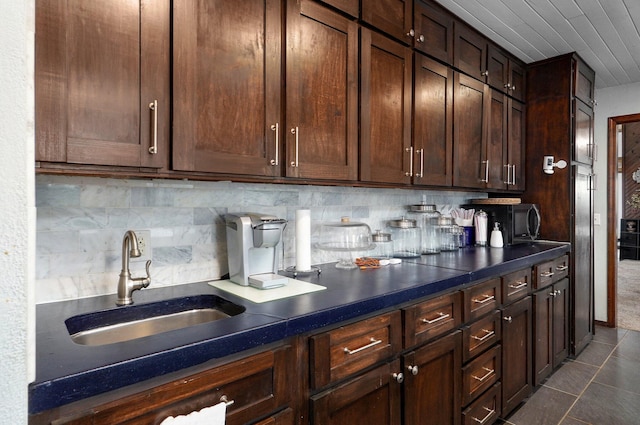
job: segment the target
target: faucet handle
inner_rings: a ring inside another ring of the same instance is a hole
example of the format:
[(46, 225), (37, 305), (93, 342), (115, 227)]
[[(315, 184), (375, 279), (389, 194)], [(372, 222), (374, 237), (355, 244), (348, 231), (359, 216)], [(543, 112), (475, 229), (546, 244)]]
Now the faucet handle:
[(147, 260), (145, 265), (146, 273), (146, 277), (144, 278), (140, 278), (141, 284), (142, 282), (142, 287), (144, 288), (148, 287), (151, 281), (150, 271), (150, 267), (152, 262), (151, 260)]

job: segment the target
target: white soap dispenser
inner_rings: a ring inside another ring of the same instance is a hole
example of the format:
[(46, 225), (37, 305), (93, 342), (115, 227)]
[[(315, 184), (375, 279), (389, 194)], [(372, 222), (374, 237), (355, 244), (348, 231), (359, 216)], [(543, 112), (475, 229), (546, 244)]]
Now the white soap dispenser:
[(490, 241), (490, 245), (491, 247), (500, 248), (504, 245), (502, 233), (499, 228), (499, 224), (500, 223), (496, 222), (494, 224), (494, 228), (491, 233)]

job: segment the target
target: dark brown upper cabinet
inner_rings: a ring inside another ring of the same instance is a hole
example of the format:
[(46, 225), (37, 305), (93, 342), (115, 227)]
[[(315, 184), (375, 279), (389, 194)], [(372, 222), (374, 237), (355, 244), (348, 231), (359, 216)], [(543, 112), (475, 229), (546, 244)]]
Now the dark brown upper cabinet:
[(488, 73), (487, 66), (487, 52), (488, 46), (487, 39), (476, 31), (462, 23), (456, 22), (454, 25), (454, 67), (479, 81), (486, 82)]
[(362, 0), (362, 20), (367, 23), (372, 25), (383, 32), (407, 44), (412, 43), (413, 34), (411, 33), (413, 26), (413, 0)]
[(63, 163), (134, 167), (154, 170), (168, 167), (170, 115), (169, 84), (169, 43), (170, 13), (168, 1), (153, 1), (135, 2), (119, 0), (100, 2), (37, 0), (36, 5), (35, 94), (36, 153), (35, 160), (47, 163)]
[(413, 165), (414, 149), (411, 144), (412, 52), (410, 48), (370, 30), (362, 27), (361, 94), (361, 171), (360, 180), (365, 181), (410, 184), (414, 170)]
[(580, 59), (578, 58), (574, 63), (574, 96), (592, 108), (594, 107), (596, 103), (594, 98), (595, 76), (595, 72)]
[(452, 16), (443, 9), (433, 4), (420, 1), (415, 1), (414, 6), (414, 48), (447, 64), (453, 65), (453, 34), (454, 20)]
[(453, 174), (453, 185), (458, 187), (485, 188), (489, 178), (489, 169), (486, 157), (487, 132), (490, 102), (490, 93), (489, 86), (478, 80), (456, 71), (454, 78), (454, 93), (455, 105), (454, 109)]
[(286, 126), (282, 131), (286, 146), (285, 176), (310, 179), (357, 180), (358, 173), (358, 25), (353, 21), (316, 3), (307, 0), (287, 1), (286, 64)]
[(413, 96), (414, 106), (413, 125), (414, 173), (413, 183), (418, 185), (452, 186), (453, 130), (453, 87), (454, 71), (450, 67), (416, 52), (414, 68), (414, 91)]
[(521, 101), (524, 101), (525, 85), (525, 72), (523, 64), (493, 44), (489, 44), (488, 48), (487, 71), (488, 69), (487, 81), (489, 85)]
[(251, 0), (239, 0), (231, 2), (215, 2), (180, 1), (173, 5), (173, 41), (174, 45), (173, 90), (174, 117), (173, 128), (173, 168), (177, 170), (271, 176), (281, 176), (283, 119), (281, 111), (281, 49), (282, 8), (280, 0), (268, 0), (258, 3)]

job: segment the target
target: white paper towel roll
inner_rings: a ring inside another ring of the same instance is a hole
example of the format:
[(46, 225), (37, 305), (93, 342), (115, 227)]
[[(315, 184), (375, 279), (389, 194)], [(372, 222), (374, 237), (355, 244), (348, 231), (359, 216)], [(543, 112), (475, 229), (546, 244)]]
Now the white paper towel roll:
[(310, 232), (311, 225), (310, 210), (297, 210), (295, 216), (296, 223), (295, 228), (296, 264), (296, 270), (301, 271), (307, 271), (311, 269), (311, 253)]

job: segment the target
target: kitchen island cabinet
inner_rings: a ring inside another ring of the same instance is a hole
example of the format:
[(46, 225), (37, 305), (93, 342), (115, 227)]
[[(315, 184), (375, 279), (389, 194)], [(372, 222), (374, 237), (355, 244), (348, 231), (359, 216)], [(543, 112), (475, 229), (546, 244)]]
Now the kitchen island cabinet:
[(170, 18), (169, 2), (163, 1), (130, 1), (98, 2), (38, 0), (36, 4), (35, 108), (36, 142), (35, 157), (38, 169), (58, 169), (72, 163), (81, 168), (95, 170), (108, 169), (100, 166), (131, 167), (132, 172), (153, 173), (168, 169), (170, 144), (170, 80), (169, 34)]

